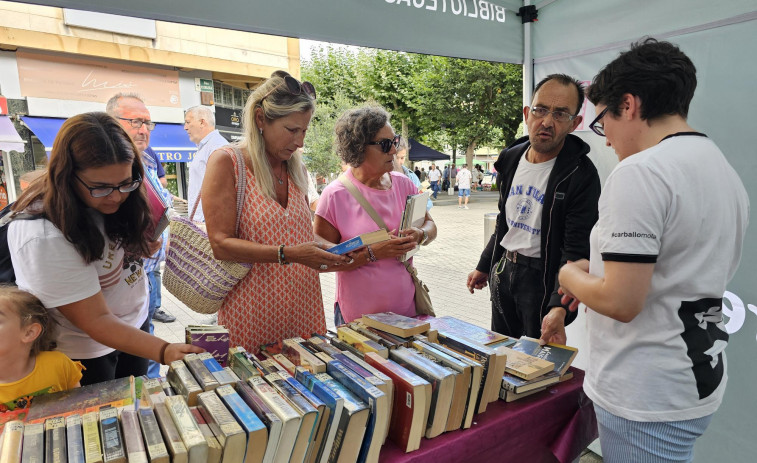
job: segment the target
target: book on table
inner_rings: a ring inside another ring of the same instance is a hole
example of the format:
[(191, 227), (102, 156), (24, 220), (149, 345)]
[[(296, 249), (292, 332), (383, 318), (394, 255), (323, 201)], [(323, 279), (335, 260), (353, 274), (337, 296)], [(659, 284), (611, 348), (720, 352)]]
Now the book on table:
[(295, 373), (295, 378), (321, 400), (330, 411), (328, 418), (328, 427), (322, 443), (313, 461), (320, 463), (327, 463), (338, 427), (338, 420), (341, 416), (344, 405), (344, 399), (325, 385), (306, 369), (302, 367), (297, 367)]
[(370, 413), (368, 405), (341, 383), (326, 373), (319, 373), (314, 376), (345, 400), (342, 413), (337, 422), (337, 432), (329, 455), (328, 462), (333, 463), (353, 463), (357, 461), (365, 435), (366, 427)]
[(229, 344), (229, 331), (222, 325), (188, 325), (185, 329), (185, 333), (186, 343), (194, 345), (203, 348), (206, 352), (211, 353), (222, 367), (228, 366)]
[[(44, 423), (23, 424), (20, 420), (8, 422), (9, 423), (17, 422), (22, 424), (23, 430), (22, 462), (27, 463), (40, 463), (44, 462), (45, 451), (44, 444)], [(102, 459), (98, 443), (98, 450), (97, 459), (87, 459), (86, 463), (102, 463)], [(95, 421), (95, 428), (97, 425), (97, 421)], [(92, 413), (96, 415), (97, 412)], [(99, 432), (96, 434), (99, 436)]]
[(385, 358), (388, 358), (389, 349), (367, 338), (359, 333), (344, 325), (337, 327), (337, 333), (338, 339), (353, 346), (356, 349), (364, 354), (367, 352), (375, 352)]
[(183, 396), (170, 396), (166, 398), (165, 404), (187, 451), (189, 463), (203, 463), (207, 461), (208, 455), (208, 445), (206, 440), (192, 416), (188, 406)]
[(204, 390), (192, 374), (185, 363), (181, 360), (177, 360), (170, 363), (166, 378), (167, 381), (177, 394), (181, 395), (186, 401), (189, 406), (195, 406), (197, 403), (197, 395)]
[(539, 358), (549, 361), (554, 363), (554, 368), (561, 376), (565, 374), (578, 353), (577, 348), (559, 344), (551, 343), (541, 346), (538, 339), (522, 336), (511, 348), (514, 350)]
[(528, 380), (506, 373), (505, 374), (502, 379), (502, 389), (518, 394), (554, 384), (560, 381), (560, 374), (556, 371), (550, 371), (550, 372), (538, 377)]
[(294, 448), (299, 432), (302, 417), (298, 411), (278, 393), (279, 392), (261, 376), (254, 376), (247, 380), (248, 384), (277, 416), (282, 423), (282, 428), (277, 448), (276, 448), (274, 461), (277, 463), (285, 463), (290, 461), (290, 457)]
[[(407, 195), (399, 230), (403, 230), (412, 227), (421, 228), (425, 220), (430, 191), (408, 196)], [(399, 259), (401, 262), (405, 262), (417, 252), (420, 246), (416, 245), (414, 249), (400, 256)]]
[(199, 406), (189, 407), (192, 416), (196, 421), (201, 432), (205, 438), (208, 445), (208, 463), (222, 463), (223, 448), (213, 432), (208, 425), (207, 421), (198, 408)]
[(496, 343), (509, 339), (507, 336), (470, 323), (451, 316), (445, 316), (441, 317), (431, 317), (424, 321), (428, 323), (431, 329), (442, 332), (465, 338), (473, 342), (487, 346)]
[[(194, 353), (189, 353), (184, 356), (183, 361), (191, 373), (202, 389), (204, 391), (210, 391), (220, 386), (221, 385), (207, 367), (205, 363), (200, 359), (198, 354)], [(194, 403), (190, 405), (195, 405)]]
[(384, 229), (382, 228), (375, 231), (361, 234), (336, 245), (328, 249), (326, 251), (336, 254), (342, 255), (362, 248), (366, 246), (391, 239), (390, 234)]
[(502, 400), (506, 402), (512, 402), (537, 393), (545, 390), (548, 388), (545, 386), (539, 388), (533, 389), (526, 392), (521, 393), (517, 393), (504, 389), (500, 390), (499, 397)]
[(24, 432), (24, 425), (22, 421), (18, 420), (14, 420), (7, 423), (7, 425), (4, 429), (0, 441), (0, 462), (9, 462), (21, 462), (23, 446)]
[(188, 463), (188, 455), (186, 447), (170, 414), (167, 406), (165, 402), (158, 402), (154, 404), (154, 413), (163, 437), (165, 445), (170, 455), (170, 461), (173, 463)]
[(390, 359), (429, 382), (432, 386), (432, 391), (427, 426), (425, 434), (426, 438), (434, 438), (445, 431), (452, 402), (456, 378), (454, 372), (424, 357), (414, 349), (400, 347), (391, 351)]
[(231, 412), (244, 431), (246, 439), (245, 463), (262, 463), (267, 445), (268, 433), (267, 429), (260, 419), (242, 399), (231, 385), (219, 386), (215, 391), (225, 405)]
[(506, 347), (502, 347), (507, 356), (506, 372), (524, 379), (530, 380), (550, 372), (554, 370), (555, 366), (553, 362), (548, 361), (541, 358), (532, 356)]
[(406, 338), (417, 334), (421, 334), (427, 332), (431, 326), (428, 320), (420, 320), (389, 312), (366, 314), (361, 317), (361, 321), (364, 325), (384, 331), (394, 335)]
[[(89, 412), (82, 415), (82, 427), (84, 450), (85, 463), (102, 463), (102, 449), (99, 430), (99, 412)], [(35, 460), (40, 462), (43, 460)], [(158, 461), (157, 463), (162, 463)]]
[(223, 403), (219, 396), (213, 391), (209, 391), (198, 394), (198, 409), (205, 420), (208, 426), (215, 436), (223, 450), (223, 463), (230, 463), (240, 462), (244, 460), (245, 451), (247, 443), (245, 433), (241, 426)]
[(234, 385), (235, 389), (242, 399), (253, 411), (261, 420), (268, 430), (268, 439), (263, 459), (263, 463), (273, 463), (280, 440), (283, 427), (282, 421), (254, 390), (250, 385), (240, 380)]
[(136, 410), (123, 410), (121, 413), (121, 423), (128, 463), (139, 463), (141, 462), (148, 463), (147, 453), (142, 436), (141, 429), (138, 416)]
[[(118, 417), (118, 410), (112, 407), (104, 407), (99, 413), (100, 440), (102, 444), (103, 458), (104, 463), (127, 463), (127, 457), (122, 433), (120, 429)], [(46, 434), (46, 449), (48, 440)], [(51, 461), (47, 457), (45, 462)]]
[(140, 408), (138, 411), (138, 417), (148, 457), (151, 463), (169, 463), (169, 453), (162, 437), (155, 413), (152, 408)]
[(384, 372), (387, 376), (391, 377), (394, 384), (396, 398), (393, 403), (389, 433), (389, 438), (401, 449), (406, 452), (417, 450), (420, 446), (421, 439), (424, 435), (429, 412), (432, 387), (429, 382), (393, 361), (381, 357), (374, 353), (367, 353), (365, 359), (367, 363)]

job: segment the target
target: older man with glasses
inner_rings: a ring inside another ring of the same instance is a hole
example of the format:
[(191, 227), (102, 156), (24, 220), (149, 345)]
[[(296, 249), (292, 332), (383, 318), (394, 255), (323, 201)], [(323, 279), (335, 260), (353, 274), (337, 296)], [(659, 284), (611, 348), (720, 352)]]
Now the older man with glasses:
[(600, 181), (595, 167), (588, 157), (589, 146), (572, 133), (583, 119), (578, 115), (584, 99), (584, 91), (580, 82), (565, 74), (554, 74), (546, 77), (536, 86), (531, 106), (523, 109), (529, 135), (518, 140), (501, 152), (495, 166), (500, 194), (499, 213), (495, 229), (474, 271), (468, 275), (467, 286), (471, 293), (491, 282), (492, 302), (492, 330), (514, 337), (527, 336), (562, 344), (566, 342), (565, 325), (575, 319), (575, 313), (569, 312), (558, 294), (557, 275), (561, 266), (570, 261), (586, 258), (589, 254), (589, 234), (597, 218), (597, 204), (600, 192)]
[[(116, 119), (126, 131), (142, 154), (142, 161), (146, 176), (163, 196), (168, 204), (172, 204), (173, 196), (163, 187), (158, 178), (158, 163), (150, 156), (145, 154), (149, 144), (151, 131), (155, 128), (155, 123), (151, 119), (150, 113), (143, 101), (138, 95), (129, 93), (118, 93), (109, 99), (106, 105), (106, 112)], [(150, 334), (154, 333), (153, 320), (165, 323), (170, 323), (176, 320), (174, 316), (160, 309), (161, 303), (161, 280), (160, 263), (165, 260), (165, 247), (168, 237), (168, 230), (164, 230), (162, 237), (162, 246), (151, 258), (145, 259), (144, 268), (148, 278), (150, 293), (150, 302), (148, 315), (150, 319), (149, 328)], [(159, 364), (151, 360), (148, 367), (148, 377), (159, 377)]]

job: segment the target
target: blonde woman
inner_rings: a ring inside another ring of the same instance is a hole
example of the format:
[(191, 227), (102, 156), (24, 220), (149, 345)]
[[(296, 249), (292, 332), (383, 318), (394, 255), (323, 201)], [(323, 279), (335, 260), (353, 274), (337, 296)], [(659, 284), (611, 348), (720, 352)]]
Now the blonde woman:
[[(315, 107), (315, 90), (310, 82), (300, 82), (283, 71), (277, 71), (249, 96), (243, 115), (243, 139), (236, 144), (214, 152), (209, 159), (201, 193), (208, 234), (216, 259), (253, 263), (251, 271), (228, 295), (218, 315), (218, 323), (229, 328), (231, 345), (241, 345), (251, 352), (257, 351), (260, 345), (295, 336), (306, 336), (326, 329), (318, 270), (327, 270), (350, 259), (325, 252), (324, 245), (315, 242), (307, 199), (308, 179), (299, 151)], [(246, 163), (246, 187), (238, 230), (236, 226), (236, 157), (229, 154), (229, 150), (240, 150)]]

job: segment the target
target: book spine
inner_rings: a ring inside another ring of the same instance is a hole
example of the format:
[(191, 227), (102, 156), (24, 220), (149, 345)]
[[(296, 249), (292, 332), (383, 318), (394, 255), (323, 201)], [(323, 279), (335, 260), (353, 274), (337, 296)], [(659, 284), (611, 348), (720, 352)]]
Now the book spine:
[(222, 366), (227, 366), (229, 347), (229, 334), (227, 330), (214, 326), (212, 332), (204, 331), (194, 331), (187, 327), (187, 340), (189, 344), (196, 345), (203, 348), (207, 352), (211, 354), (218, 362)]
[(66, 417), (66, 435), (67, 441), (68, 463), (84, 463), (83, 437), (81, 416), (77, 414)]
[(198, 396), (198, 407), (211, 430), (216, 436), (221, 446), (225, 447), (227, 439), (232, 435), (242, 433), (242, 429), (230, 412), (223, 404), (221, 400), (215, 392), (212, 391), (203, 393)]
[(140, 426), (136, 411), (132, 410), (123, 410), (121, 413), (121, 421), (128, 463), (147, 463), (147, 453), (142, 439)]
[(98, 427), (99, 423), (99, 414), (96, 412), (90, 412), (82, 415), (82, 426), (84, 446), (84, 455), (86, 463), (102, 463), (102, 450), (99, 431)]
[(363, 241), (360, 235), (333, 246), (326, 251), (336, 254), (344, 254), (359, 248), (363, 246)]
[(16, 463), (21, 461), (22, 456), (24, 432), (24, 425), (22, 421), (16, 420), (6, 422), (3, 428), (2, 439), (0, 442), (0, 462), (5, 463)]
[[(196, 400), (197, 396), (202, 390), (199, 384), (192, 375), (184, 362), (180, 360), (178, 360), (171, 363), (167, 376), (168, 383), (174, 388), (176, 392), (184, 397), (188, 405), (192, 406), (196, 405)], [(166, 396), (170, 396), (167, 392)]]
[(147, 454), (151, 463), (156, 463), (161, 461), (168, 462), (169, 456), (168, 451), (162, 438), (157, 420), (153, 410), (148, 408), (138, 410), (138, 418), (141, 425), (142, 434), (144, 441)]
[(253, 376), (258, 376), (259, 372), (255, 368), (249, 361), (245, 355), (243, 350), (239, 351), (240, 347), (230, 349), (229, 356), (229, 364), (231, 368), (242, 380), (246, 380)]
[(188, 455), (186, 447), (181, 439), (177, 428), (170, 414), (166, 402), (155, 404), (155, 415), (159, 426), (165, 439), (165, 444), (170, 454), (172, 463), (186, 463), (188, 459)]
[(166, 405), (180, 436), (187, 450), (190, 463), (207, 461), (208, 451), (208, 445), (197, 424), (192, 417), (187, 404), (181, 396), (174, 396), (166, 398)]
[(34, 424), (26, 424), (24, 430), (22, 452), (22, 463), (44, 463), (45, 452), (44, 441), (44, 436), (45, 432), (43, 423), (36, 423)]
[(204, 418), (198, 407), (190, 407), (190, 411), (202, 434), (205, 438), (208, 446), (208, 458), (207, 463), (220, 463), (223, 453), (223, 448)]
[(56, 417), (45, 420), (45, 462), (56, 463), (66, 463), (67, 457), (65, 431), (65, 417)]
[(218, 382), (197, 354), (187, 354), (184, 358), (184, 362), (189, 370), (197, 381), (202, 389), (205, 391), (213, 390), (219, 386)]
[(364, 354), (367, 352), (375, 352), (385, 358), (388, 358), (388, 349), (347, 327), (338, 327), (337, 332), (338, 338), (343, 341), (352, 345)]
[[(302, 366), (314, 373), (321, 373), (326, 371), (326, 367), (324, 363), (309, 351), (300, 345), (298, 341), (304, 341), (300, 338), (293, 339), (285, 339), (283, 342), (283, 353), (296, 365)], [(298, 354), (290, 357), (288, 353), (293, 351)], [(293, 359), (298, 359), (300, 363), (298, 363)]]
[(103, 446), (103, 459), (105, 463), (113, 462), (122, 463), (126, 461), (126, 454), (123, 439), (120, 428), (118, 418), (118, 411), (114, 408), (105, 408), (100, 411), (100, 433)]

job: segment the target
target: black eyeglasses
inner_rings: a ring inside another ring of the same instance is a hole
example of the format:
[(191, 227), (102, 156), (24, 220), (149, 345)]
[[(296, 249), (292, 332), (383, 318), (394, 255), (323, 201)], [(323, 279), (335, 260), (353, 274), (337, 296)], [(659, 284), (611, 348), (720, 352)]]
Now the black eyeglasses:
[[(296, 96), (304, 93), (315, 100), (316, 98), (316, 92), (313, 84), (307, 81), (300, 82), (289, 74), (284, 77), (284, 83), (289, 93)], [(261, 102), (269, 96), (282, 85), (278, 85), (268, 92), (261, 100)]]
[(142, 182), (142, 178), (138, 177), (137, 179), (126, 182), (119, 185), (109, 186), (108, 185), (95, 187), (91, 187), (75, 174), (74, 177), (88, 189), (92, 197), (97, 198), (105, 197), (113, 193), (113, 191), (117, 190), (122, 193), (129, 193), (138, 189)]
[(156, 123), (149, 120), (145, 121), (141, 119), (132, 119), (120, 117), (117, 117), (118, 119), (128, 121), (133, 128), (141, 128), (144, 124), (147, 128), (149, 132), (155, 129)]
[(605, 107), (605, 109), (601, 111), (595, 119), (589, 124), (589, 128), (595, 133), (600, 136), (605, 136), (604, 128), (601, 121), (605, 115), (609, 108), (610, 107)]
[(573, 115), (567, 112), (563, 111), (551, 111), (545, 108), (541, 107), (534, 107), (530, 109), (530, 113), (538, 119), (545, 118), (548, 114), (552, 114), (553, 120), (560, 122), (566, 122), (571, 121), (577, 117), (577, 115)]
[(378, 145), (384, 154), (389, 153), (393, 145), (395, 149), (398, 149), (400, 144), (401, 137), (400, 135), (396, 135), (390, 139), (388, 138), (376, 141), (365, 143), (368, 145)]

